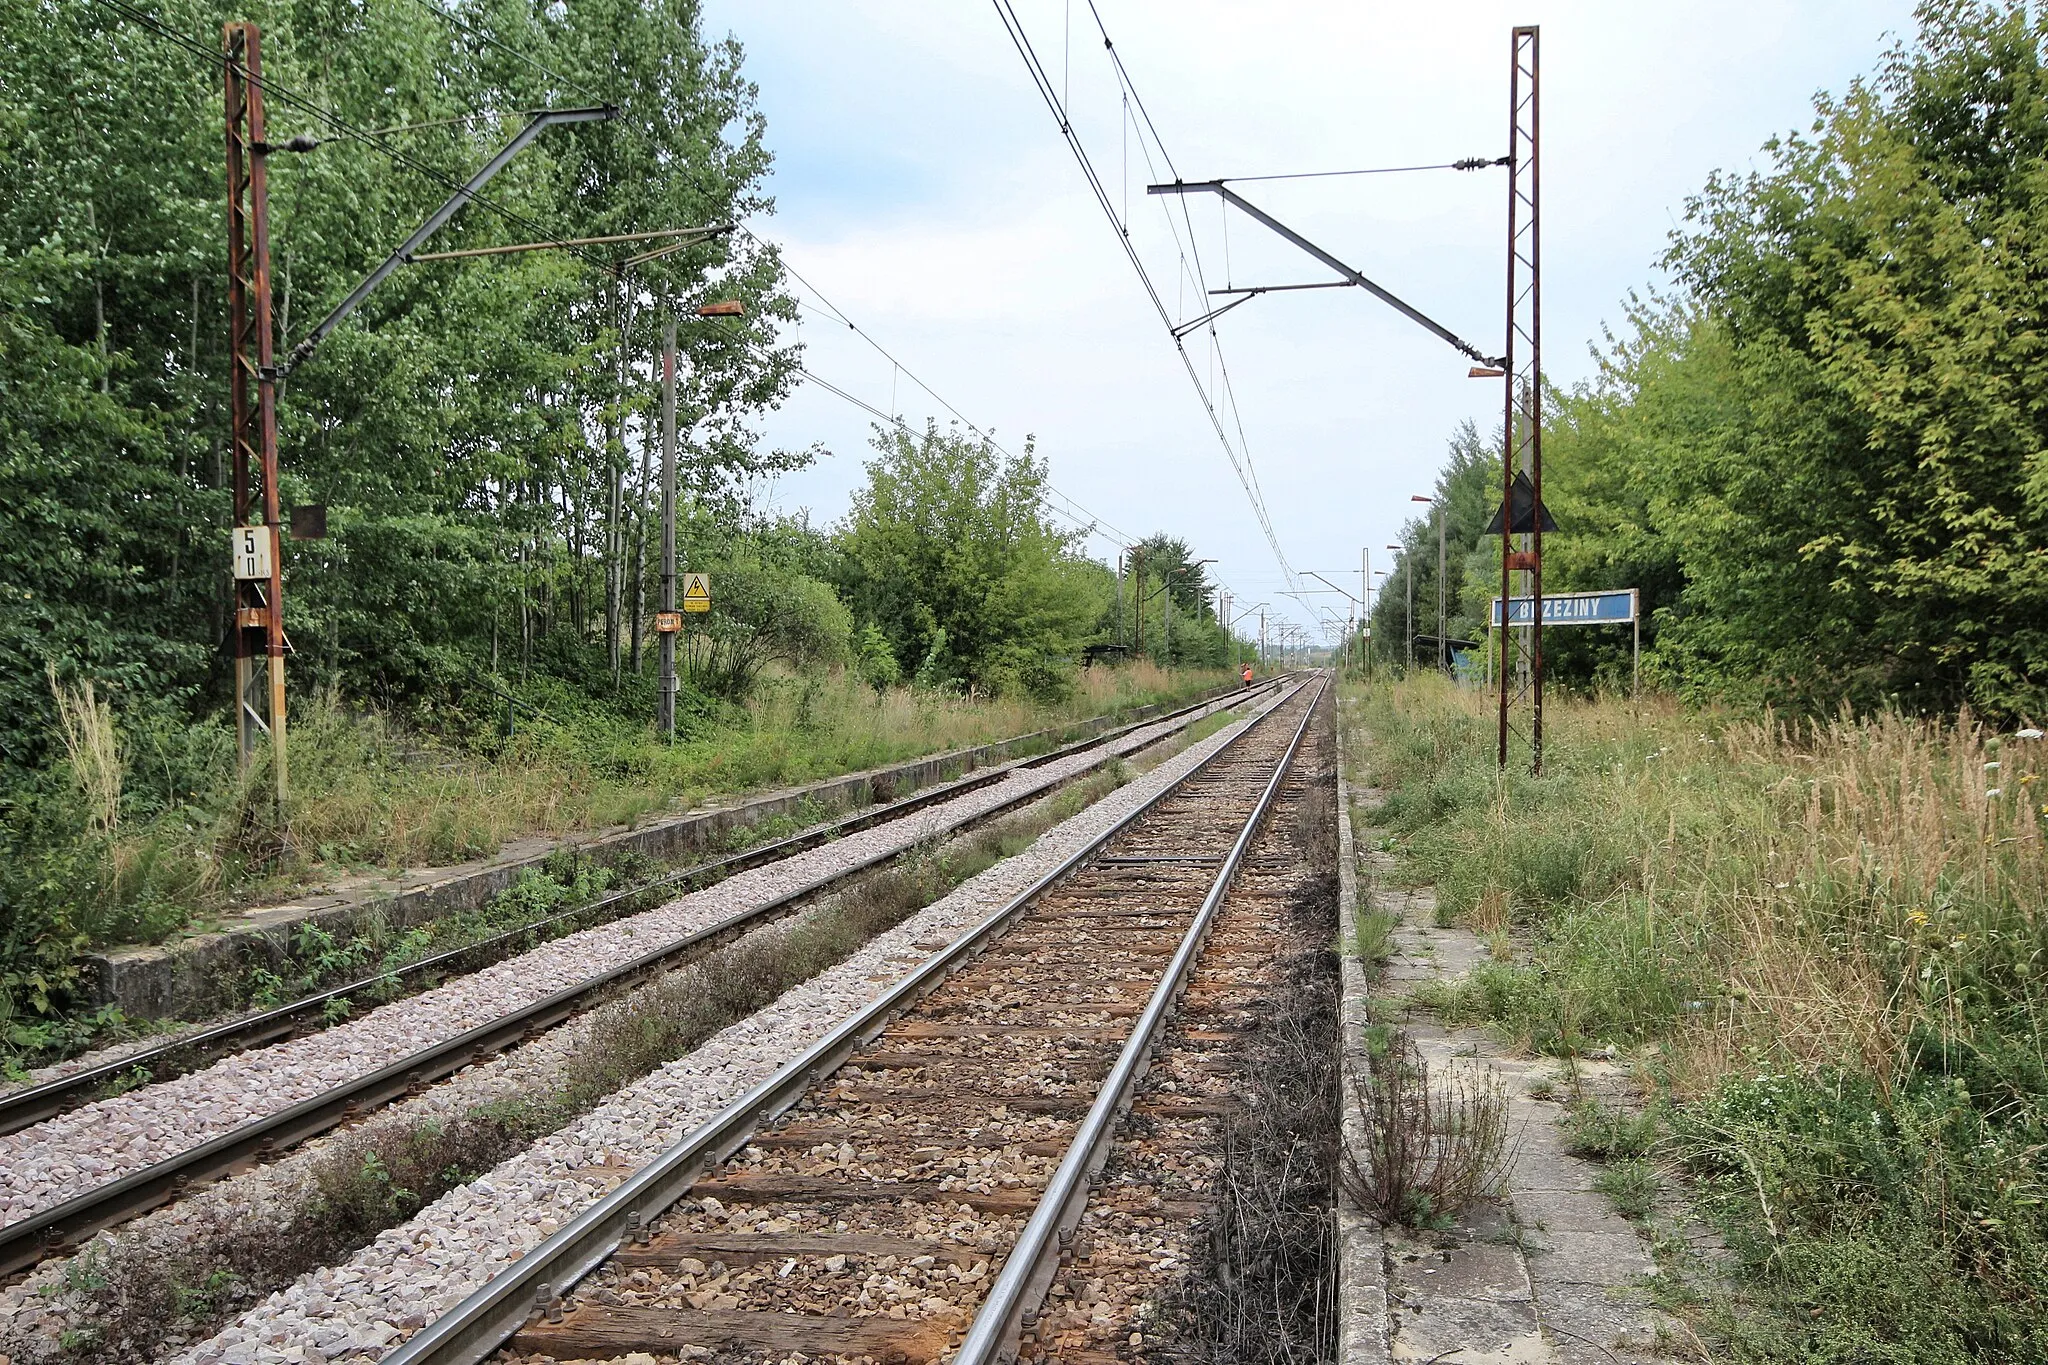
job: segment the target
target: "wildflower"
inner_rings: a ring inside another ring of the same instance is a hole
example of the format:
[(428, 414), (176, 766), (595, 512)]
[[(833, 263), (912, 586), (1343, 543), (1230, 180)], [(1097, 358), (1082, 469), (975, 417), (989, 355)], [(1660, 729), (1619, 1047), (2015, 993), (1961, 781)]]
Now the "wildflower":
[(2024, 740), (2041, 740), (2044, 736), (2044, 731), (2038, 728), (2028, 727), (2015, 731), (2014, 738)]
[(2002, 794), (2002, 788), (1989, 788), (1986, 793), (1986, 799), (1998, 796)]
[(2023, 776), (2019, 779), (2021, 785), (2024, 786), (2033, 784), (2038, 780), (2039, 774), (2030, 773)]
[(1908, 912), (1907, 919), (1916, 926), (1925, 925), (1930, 920), (1926, 910), (1915, 908)]
[(1991, 761), (1983, 764), (1984, 771), (1991, 772), (1999, 770), (2002, 764), (1997, 761)]

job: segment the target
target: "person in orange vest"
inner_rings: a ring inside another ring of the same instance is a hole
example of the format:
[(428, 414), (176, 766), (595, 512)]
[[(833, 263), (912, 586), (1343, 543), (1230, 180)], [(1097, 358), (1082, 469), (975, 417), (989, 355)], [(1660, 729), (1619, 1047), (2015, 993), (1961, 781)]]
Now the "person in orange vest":
[(1243, 685), (1248, 688), (1252, 685), (1253, 679), (1253, 669), (1251, 663), (1246, 663), (1243, 668), (1242, 677)]

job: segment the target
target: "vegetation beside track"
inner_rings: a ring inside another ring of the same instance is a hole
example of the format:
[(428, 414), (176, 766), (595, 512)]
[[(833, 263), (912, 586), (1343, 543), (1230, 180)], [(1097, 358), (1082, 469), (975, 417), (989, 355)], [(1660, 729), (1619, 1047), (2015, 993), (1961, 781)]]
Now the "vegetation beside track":
[[(1624, 1211), (1647, 1214), (1666, 1180), (1727, 1238), (1735, 1275), (1690, 1302), (1740, 1361), (1957, 1361), (2048, 1356), (2048, 980), (2048, 856), (2044, 742), (1995, 733), (1974, 720), (1916, 720), (1892, 712), (1811, 722), (1687, 710), (1664, 701), (1554, 701), (1547, 712), (1546, 774), (1496, 773), (1491, 708), (1482, 697), (1432, 679), (1346, 691), (1356, 781), (1389, 793), (1377, 817), (1406, 877), (1436, 885), (1441, 916), (1487, 935), (1495, 959), (1431, 1004), (1546, 1055), (1569, 1059), (1611, 1046), (1634, 1068), (1644, 1106), (1636, 1115), (1581, 1110), (1572, 1129), (1583, 1150), (1617, 1159), (1607, 1179)], [(1685, 1261), (1681, 1230), (1659, 1225), (1659, 1256)]]
[[(1711, 174), (1676, 216), (1660, 282), (1629, 299), (1603, 339), (1595, 373), (1544, 398), (1542, 496), (1560, 531), (1544, 537), (1544, 592), (1640, 588), (1644, 675), (1694, 699), (1827, 713), (1840, 704), (1950, 714), (1963, 705), (2010, 723), (2048, 718), (2048, 458), (2040, 295), (2048, 245), (2048, 9), (2038, 0), (1924, 0), (1870, 73), (1815, 99), (1811, 118), (1767, 142), (1743, 165)], [(1502, 461), (1496, 426), (1455, 432), (1429, 506), (1403, 528), (1372, 618), (1381, 659), (1433, 658), (1437, 635), (1482, 642), (1501, 578), (1499, 537), (1485, 532), (1501, 500)], [(1543, 654), (1554, 681), (1626, 687), (1633, 641), (1625, 628), (1546, 631)], [(1460, 648), (1468, 675), (1484, 673), (1484, 649)], [(1447, 621), (1437, 626), (1440, 524)]]

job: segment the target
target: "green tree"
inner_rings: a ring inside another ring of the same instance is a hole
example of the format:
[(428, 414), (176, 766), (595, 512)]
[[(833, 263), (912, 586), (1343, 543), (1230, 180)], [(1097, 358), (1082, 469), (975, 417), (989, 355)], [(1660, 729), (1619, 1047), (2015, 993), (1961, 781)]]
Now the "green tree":
[[(2048, 714), (2048, 414), (2036, 397), (2048, 379), (2048, 67), (2048, 13), (2019, 1), (1932, 0), (1921, 8), (1918, 36), (1840, 98), (1821, 97), (1810, 131), (1770, 142), (1763, 170), (1712, 177), (1675, 235), (1667, 260), (1682, 293), (1635, 301), (1595, 380), (1569, 394), (1545, 394), (1545, 500), (1562, 530), (1545, 541), (1547, 589), (1642, 588), (1651, 675), (1692, 693), (1820, 711), (1842, 703), (1948, 709), (1967, 703), (2001, 718)], [(1547, 634), (1546, 657), (1558, 681), (1583, 685), (1624, 676), (1627, 644), (1618, 631)], [(1403, 532), (1412, 555), (1387, 581), (1376, 616), (1384, 649), (1400, 640), (1406, 571), (1417, 573), (1417, 617), (1428, 620), (1433, 556), (1422, 548), (1419, 520)], [(1490, 545), (1467, 543), (1465, 613), (1472, 625), (1497, 587), (1498, 560)], [(1486, 511), (1499, 504), (1497, 464)]]
[[(220, 538), (229, 520), (221, 160), (220, 24), (231, 15), (262, 24), (272, 140), (305, 134), (321, 140), (311, 154), (271, 157), (272, 240), (279, 340), (289, 346), (514, 130), (526, 108), (611, 101), (620, 117), (544, 135), (434, 240), (437, 248), (736, 221), (766, 209), (764, 128), (736, 44), (703, 39), (694, 0), (596, 0), (567, 7), (503, 0), (462, 5), (460, 27), (402, 0), (343, 6), (172, 0), (151, 10), (170, 38), (86, 0), (0, 0), (0, 150), (17, 183), (0, 207), (0, 694), (0, 761), (19, 774), (43, 760), (49, 716), (44, 661), (107, 682), (123, 706), (170, 693), (203, 711), (224, 701), (227, 599)], [(284, 501), (328, 503), (332, 540), (285, 547), (294, 683), (330, 684), (396, 701), (431, 694), (508, 653), (524, 661), (550, 632), (601, 638), (647, 573), (648, 486), (632, 456), (648, 449), (662, 300), (742, 299), (746, 322), (684, 328), (685, 485), (700, 505), (731, 514), (755, 477), (809, 457), (759, 448), (749, 424), (794, 382), (794, 351), (775, 343), (774, 326), (793, 315), (773, 252), (747, 234), (711, 239), (641, 268), (622, 300), (604, 254), (551, 252), (402, 268), (284, 385), (279, 402)], [(325, 120), (324, 110), (358, 127), (409, 130), (361, 139)]]
[[(1447, 582), (1445, 634), (1456, 640), (1483, 640), (1492, 598), (1498, 594), (1498, 552), (1484, 529), (1500, 503), (1502, 474), (1498, 442), (1486, 443), (1469, 420), (1454, 432), (1431, 494), (1444, 509), (1444, 555)], [(1417, 666), (1434, 665), (1437, 628), (1438, 534), (1435, 504), (1404, 523), (1399, 536), (1402, 552), (1391, 561), (1376, 591), (1372, 618), (1375, 655), (1385, 661), (1404, 662), (1407, 656), (1408, 602), (1412, 575)]]
[(857, 493), (840, 535), (843, 591), (856, 616), (880, 628), (895, 658), (925, 682), (956, 682), (994, 693), (1021, 686), (1042, 694), (1059, 692), (1083, 640), (1101, 617), (1110, 592), (1107, 573), (1077, 554), (1073, 537), (1054, 528), (1043, 509), (1044, 467), (1028, 441), (1023, 455), (1008, 456), (987, 439), (972, 439), (929, 423), (921, 435), (900, 428), (876, 430), (866, 486)]
[(2048, 700), (2048, 414), (2037, 399), (2048, 378), (2041, 320), (2048, 305), (2048, 21), (2025, 4), (1942, 0), (1922, 6), (1918, 41), (1889, 55), (1876, 77), (1819, 104), (1812, 132), (1770, 143), (1768, 168), (1747, 176), (1717, 176), (1692, 204), (1670, 260), (1698, 307), (1669, 321), (1673, 336), (1629, 376), (1678, 389), (1668, 398), (1638, 383), (1640, 455), (1652, 508), (1683, 569), (1686, 585), (1658, 644), (1666, 669), (1699, 686), (1811, 706), (1899, 697), (1911, 706), (1951, 707), (1965, 700), (1998, 714), (2043, 715)]

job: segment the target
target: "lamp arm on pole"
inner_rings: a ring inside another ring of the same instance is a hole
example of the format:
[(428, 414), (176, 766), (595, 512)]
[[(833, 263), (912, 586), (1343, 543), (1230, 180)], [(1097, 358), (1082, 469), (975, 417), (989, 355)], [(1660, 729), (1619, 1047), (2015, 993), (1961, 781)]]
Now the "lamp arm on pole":
[(360, 306), (367, 296), (441, 228), (544, 129), (559, 124), (599, 121), (615, 118), (619, 110), (612, 106), (543, 111), (420, 225), (391, 255), (375, 269), (294, 347), (278, 371), (279, 378), (289, 375), (334, 329)]
[(1348, 282), (1364, 289), (1479, 364), (1492, 367), (1505, 366), (1505, 359), (1485, 356), (1478, 349), (1344, 262), (1229, 189), (1223, 180), (1204, 182), (1176, 182), (1147, 186), (1147, 193), (1153, 195), (1205, 192), (1216, 194), (1227, 204), (1235, 207), (1336, 272)]

